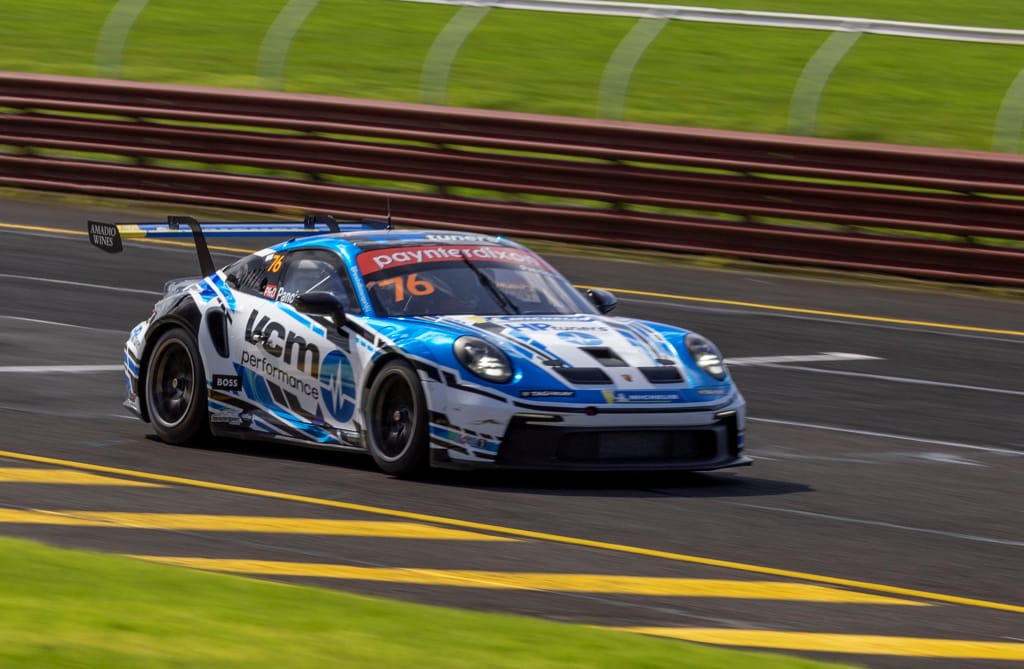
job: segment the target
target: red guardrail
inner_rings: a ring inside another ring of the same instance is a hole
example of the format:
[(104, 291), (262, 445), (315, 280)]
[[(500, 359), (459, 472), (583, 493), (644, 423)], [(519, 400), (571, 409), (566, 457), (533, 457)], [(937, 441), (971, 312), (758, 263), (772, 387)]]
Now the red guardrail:
[(400, 222), (564, 240), (994, 284), (1024, 286), (1024, 160), (1020, 156), (754, 134), (327, 97), (9, 73), (0, 73), (0, 185), (245, 208), (327, 211), (342, 216), (380, 216), (389, 205)]

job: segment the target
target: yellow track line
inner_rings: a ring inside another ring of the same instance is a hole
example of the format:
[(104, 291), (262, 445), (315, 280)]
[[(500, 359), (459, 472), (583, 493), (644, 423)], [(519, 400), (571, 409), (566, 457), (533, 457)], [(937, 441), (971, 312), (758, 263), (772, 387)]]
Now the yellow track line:
[(282, 517), (104, 512), (70, 510), (56, 511), (22, 510), (0, 508), (0, 524), (4, 523), (173, 530), (241, 532), (256, 532), (282, 534), (310, 534), (330, 536), (353, 536), (410, 539), (493, 541), (519, 541), (513, 538), (417, 523), (394, 521), (364, 521)]
[(60, 470), (48, 468), (0, 468), (0, 483), (39, 483), (69, 485), (93, 485), (116, 486), (152, 487), (165, 487), (160, 484), (102, 476), (76, 470)]
[(713, 304), (808, 315), (882, 323), (945, 329), (977, 333), (1006, 335), (1024, 337), (1024, 331), (1002, 329), (895, 318), (804, 308), (783, 306), (714, 298), (706, 298), (618, 288), (585, 285), (580, 288), (593, 288), (611, 291), (615, 293), (682, 301)]
[(792, 632), (757, 630), (694, 628), (628, 627), (617, 630), (717, 645), (739, 646), (766, 649), (901, 656), (995, 660), (1024, 660), (1024, 647), (1023, 643), (865, 635)]
[(547, 533), (405, 511), (306, 496), (118, 468), (22, 453), (0, 450), (0, 457), (136, 477), (150, 480), (273, 499), (289, 501), (418, 521), (576, 546), (581, 546), (675, 561), (861, 589), (869, 591), (962, 605), (1020, 613), (1024, 613), (1024, 606), (957, 596), (861, 581), (684, 554)]
[[(88, 232), (60, 228), (6, 223), (0, 222), (0, 229), (6, 229), (35, 232), (39, 232), (77, 236), (87, 236)], [(176, 246), (194, 249), (195, 245), (191, 242), (162, 239), (133, 239), (132, 241), (144, 243)], [(228, 252), (248, 254), (254, 251), (251, 249), (213, 245), (208, 245), (208, 249)]]
[[(680, 301), (732, 306), (754, 309), (861, 321), (944, 329), (958, 331), (1019, 337), (1024, 337), (1024, 331), (990, 328), (984, 327), (884, 317), (842, 312), (775, 305), (724, 299), (698, 297), (628, 289), (587, 285), (580, 285), (579, 288), (598, 288), (611, 291), (615, 293)], [(85, 236), (86, 232), (47, 227), (5, 223), (0, 222), (0, 229), (8, 229)], [(192, 242), (154, 239), (134, 240), (144, 243), (164, 244), (194, 248)], [(252, 249), (210, 245), (211, 250), (239, 253), (251, 253)]]
[(89, 233), (85, 231), (70, 230), (66, 229), (31, 225), (6, 223), (0, 222), (0, 228), (7, 229), (25, 231), (64, 234), (78, 236), (85, 236)]
[(276, 561), (135, 555), (131, 557), (160, 563), (212, 571), (267, 576), (296, 576), (413, 584), (495, 589), (656, 596), (732, 598), (833, 603), (848, 603), (917, 606), (929, 606), (919, 602), (814, 585), (782, 582), (660, 577), (567, 573), (499, 572), (471, 570), (443, 570), (419, 568), (372, 568), (333, 564)]

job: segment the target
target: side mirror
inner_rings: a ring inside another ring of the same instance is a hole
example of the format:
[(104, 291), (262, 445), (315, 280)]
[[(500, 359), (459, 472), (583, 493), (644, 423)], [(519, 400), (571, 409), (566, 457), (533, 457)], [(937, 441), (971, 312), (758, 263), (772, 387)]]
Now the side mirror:
[(297, 296), (291, 304), (299, 312), (315, 316), (325, 316), (330, 318), (339, 329), (347, 322), (343, 303), (334, 293), (323, 291), (313, 291)]
[(609, 291), (600, 289), (587, 289), (585, 292), (586, 297), (591, 301), (601, 314), (606, 314), (614, 310), (617, 305), (617, 300), (613, 293)]

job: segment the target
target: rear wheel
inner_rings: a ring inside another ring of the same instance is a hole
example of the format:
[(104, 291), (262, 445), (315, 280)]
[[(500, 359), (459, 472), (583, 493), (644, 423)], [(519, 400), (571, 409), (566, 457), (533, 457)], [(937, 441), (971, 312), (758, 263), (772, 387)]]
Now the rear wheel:
[(208, 434), (207, 397), (203, 365), (194, 337), (183, 328), (175, 327), (162, 334), (154, 345), (149, 359), (145, 387), (145, 399), (149, 418), (157, 434), (163, 441), (173, 444), (196, 444)]
[(385, 364), (375, 379), (370, 389), (367, 416), (369, 449), (378, 466), (384, 471), (398, 476), (409, 477), (422, 473), (427, 467), (429, 459), (429, 438), (426, 402), (418, 374), (409, 364), (401, 360), (394, 360)]

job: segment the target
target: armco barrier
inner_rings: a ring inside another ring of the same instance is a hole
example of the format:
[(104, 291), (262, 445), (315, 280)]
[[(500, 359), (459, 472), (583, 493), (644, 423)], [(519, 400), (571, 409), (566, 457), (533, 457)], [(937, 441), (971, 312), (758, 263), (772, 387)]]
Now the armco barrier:
[(342, 216), (381, 216), (389, 206), (399, 223), (475, 230), (535, 237), (992, 284), (1024, 287), (1024, 159), (1016, 155), (872, 144), (326, 97), (8, 73), (0, 73), (0, 185), (265, 210), (327, 211)]

